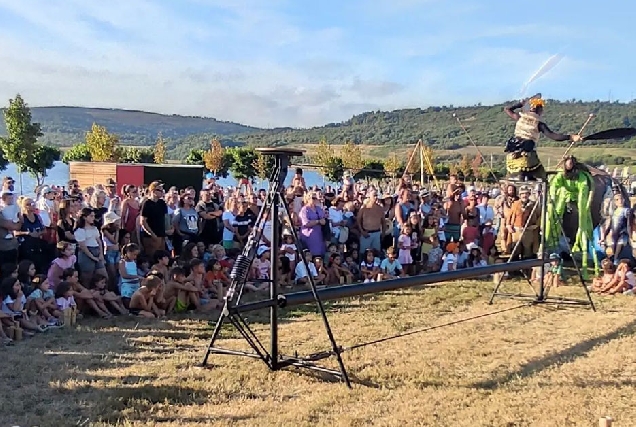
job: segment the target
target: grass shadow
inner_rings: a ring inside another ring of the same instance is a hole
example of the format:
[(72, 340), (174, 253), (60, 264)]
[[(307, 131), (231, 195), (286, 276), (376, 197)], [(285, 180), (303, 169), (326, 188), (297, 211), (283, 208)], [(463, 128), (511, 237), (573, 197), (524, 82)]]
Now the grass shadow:
[(573, 361), (578, 358), (584, 356), (596, 347), (609, 343), (609, 342), (626, 335), (632, 335), (636, 333), (636, 321), (633, 321), (609, 333), (581, 342), (563, 350), (529, 362), (516, 371), (510, 372), (501, 377), (476, 383), (474, 385), (475, 388), (488, 390), (494, 390), (515, 380), (522, 379), (539, 374), (543, 371), (552, 367)]

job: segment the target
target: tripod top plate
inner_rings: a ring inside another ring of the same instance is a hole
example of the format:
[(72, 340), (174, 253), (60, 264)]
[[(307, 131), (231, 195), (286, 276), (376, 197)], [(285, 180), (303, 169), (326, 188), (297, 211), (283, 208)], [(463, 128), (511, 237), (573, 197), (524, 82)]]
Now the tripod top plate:
[(260, 148), (256, 148), (255, 151), (263, 155), (278, 156), (294, 157), (301, 156), (305, 153), (305, 150), (294, 149), (275, 147), (262, 147)]

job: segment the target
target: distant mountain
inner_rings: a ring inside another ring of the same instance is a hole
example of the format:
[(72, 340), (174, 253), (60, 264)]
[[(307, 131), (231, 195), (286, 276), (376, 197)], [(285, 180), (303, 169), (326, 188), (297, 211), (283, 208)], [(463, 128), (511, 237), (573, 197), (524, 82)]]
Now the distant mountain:
[[(298, 129), (282, 128), (233, 135), (227, 138), (237, 144), (247, 144), (257, 146), (314, 144), (325, 138), (330, 144), (341, 144), (348, 141), (368, 145), (397, 145), (412, 144), (421, 138), (428, 144), (439, 149), (456, 149), (469, 145), (470, 141), (457, 120), (458, 117), (478, 145), (503, 145), (512, 135), (514, 124), (503, 112), (503, 108), (507, 103), (489, 106), (476, 105), (462, 107), (446, 106), (369, 112), (356, 115), (346, 121), (308, 129)], [(577, 133), (589, 115), (593, 113), (595, 117), (586, 128), (584, 134), (617, 127), (636, 127), (636, 102), (625, 103), (596, 101), (592, 102), (547, 100), (544, 120), (552, 130), (564, 133)], [(546, 145), (564, 145), (542, 138), (539, 144)], [(180, 150), (185, 151), (190, 147), (180, 146)], [(591, 144), (604, 144), (603, 140)]]
[[(91, 125), (95, 123), (105, 126), (109, 131), (118, 135), (122, 144), (140, 146), (153, 144), (160, 131), (171, 146), (189, 136), (206, 134), (213, 135), (235, 135), (255, 131), (259, 129), (235, 123), (220, 121), (214, 118), (167, 115), (140, 111), (116, 109), (73, 107), (53, 106), (51, 107), (35, 107), (31, 108), (33, 121), (41, 124), (44, 135), (41, 139), (42, 142), (63, 146), (70, 146), (84, 140), (85, 133), (90, 129)], [(0, 119), (0, 134), (6, 134), (5, 122)]]

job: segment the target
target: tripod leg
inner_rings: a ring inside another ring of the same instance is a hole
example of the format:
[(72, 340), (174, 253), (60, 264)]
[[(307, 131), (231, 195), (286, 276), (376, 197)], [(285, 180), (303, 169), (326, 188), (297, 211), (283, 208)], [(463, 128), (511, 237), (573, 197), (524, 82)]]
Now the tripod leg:
[(222, 327), (225, 322), (226, 316), (227, 311), (228, 301), (226, 300), (224, 308), (220, 316), (217, 321), (211, 338), (207, 349), (204, 357), (202, 361), (200, 366), (203, 367), (207, 366), (208, 359), (212, 349), (220, 333)]
[[(314, 279), (304, 256), (297, 247), (297, 256), (299, 256), (303, 263), (308, 274), (308, 281), (319, 311), (334, 353), (337, 359), (342, 375), (347, 387), (351, 388), (351, 384), (341, 354), (341, 349), (337, 344), (328, 320), (322, 301), (318, 295)], [(291, 232), (296, 242), (299, 242), (298, 235), (293, 227), (291, 227)], [(286, 205), (283, 202), (283, 208), (287, 217), (291, 219), (290, 213)]]

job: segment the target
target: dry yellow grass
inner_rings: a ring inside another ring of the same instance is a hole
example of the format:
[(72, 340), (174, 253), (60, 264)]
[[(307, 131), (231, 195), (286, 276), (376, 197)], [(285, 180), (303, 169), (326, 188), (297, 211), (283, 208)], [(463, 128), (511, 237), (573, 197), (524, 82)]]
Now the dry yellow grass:
[[(43, 426), (321, 426), (595, 426), (600, 416), (611, 415), (617, 420), (615, 426), (632, 426), (636, 421), (633, 379), (636, 373), (635, 298), (621, 297), (596, 299), (599, 311), (528, 307), (442, 329), (399, 339), (343, 354), (350, 373), (359, 383), (352, 389), (292, 371), (270, 372), (256, 360), (212, 355), (213, 369), (197, 369), (211, 330), (205, 319), (183, 318), (157, 322), (126, 318), (109, 321), (90, 320), (76, 330), (57, 330), (1, 350), (0, 425)], [(519, 303), (498, 299), (492, 307), (486, 304), (493, 283), (471, 281), (454, 283), (428, 289), (414, 289), (329, 304), (329, 317), (338, 341), (343, 346), (396, 333), (513, 306)], [(305, 353), (329, 347), (318, 315), (306, 308), (287, 313), (280, 332), (282, 351)], [(583, 296), (581, 288), (558, 288), (560, 294)], [(265, 328), (258, 317), (250, 316), (260, 334)], [(527, 285), (511, 282), (505, 288), (527, 290)], [(241, 340), (224, 339), (225, 346), (240, 346)]]

